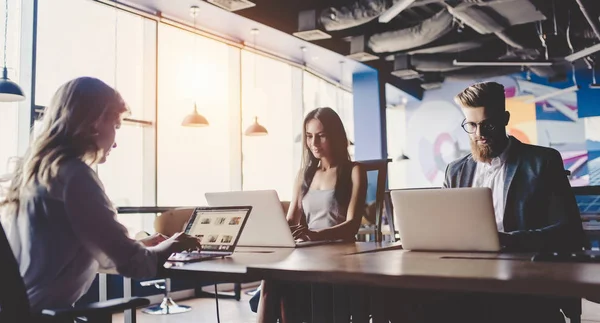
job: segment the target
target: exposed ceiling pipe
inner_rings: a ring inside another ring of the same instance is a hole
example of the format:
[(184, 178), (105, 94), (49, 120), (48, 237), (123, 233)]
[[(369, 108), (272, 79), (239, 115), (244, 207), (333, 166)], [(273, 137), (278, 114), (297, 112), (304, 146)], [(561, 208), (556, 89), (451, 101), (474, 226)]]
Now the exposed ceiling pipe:
[(418, 54), (424, 54), (447, 53), (460, 52), (481, 47), (485, 40), (474, 40), (470, 41), (467, 41), (451, 43), (449, 44), (430, 47), (417, 49), (408, 52), (409, 55)]
[(369, 22), (378, 17), (389, 7), (387, 0), (359, 0), (349, 5), (337, 8), (333, 7), (328, 8), (321, 11), (320, 18), (321, 23), (327, 31), (333, 31), (346, 29), (362, 25)]
[(590, 47), (584, 49), (580, 51), (574, 53), (565, 57), (565, 60), (571, 62), (580, 59), (597, 52), (600, 51), (600, 44), (597, 44)]
[(446, 73), (442, 73), (447, 80), (474, 80), (483, 79), (511, 74), (520, 72), (521, 68), (517, 67), (503, 66), (505, 67), (472, 67), (465, 69), (458, 70)]
[(390, 20), (398, 15), (398, 13), (408, 8), (420, 7), (435, 3), (443, 4), (445, 0), (355, 0), (352, 4), (349, 0), (347, 5), (335, 7), (329, 7), (321, 11), (319, 15), (320, 22), (327, 31), (334, 31), (348, 29), (365, 24), (381, 16), (380, 22), (385, 22), (389, 16)]
[(381, 23), (387, 23), (397, 16), (397, 15), (415, 2), (415, 0), (400, 0), (398, 1), (397, 1), (388, 9), (379, 16), (378, 21)]
[(582, 0), (576, 0), (579, 6), (581, 11), (585, 17), (594, 32), (600, 41), (600, 30), (593, 18), (592, 18), (582, 2)]
[(490, 61), (462, 61), (454, 60), (453, 63), (456, 66), (552, 66), (554, 62), (548, 61)]
[(443, 36), (452, 30), (453, 18), (445, 9), (415, 26), (409, 28), (376, 34), (371, 36), (368, 42), (369, 47), (376, 53), (396, 52), (408, 49), (420, 47), (436, 40)]
[(415, 70), (422, 72), (447, 72), (464, 68), (466, 66), (457, 66), (452, 63), (457, 59), (468, 60), (495, 60), (500, 56), (504, 54), (504, 48), (491, 44), (486, 46), (486, 50), (473, 50), (460, 53), (456, 52), (455, 53), (435, 54), (421, 54), (413, 55), (410, 57), (410, 61)]

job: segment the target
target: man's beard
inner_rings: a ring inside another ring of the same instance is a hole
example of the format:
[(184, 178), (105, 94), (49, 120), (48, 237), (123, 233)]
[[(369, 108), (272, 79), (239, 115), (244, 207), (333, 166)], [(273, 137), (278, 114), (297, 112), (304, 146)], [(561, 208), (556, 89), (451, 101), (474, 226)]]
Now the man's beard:
[(472, 155), (474, 159), (475, 160), (479, 162), (490, 163), (493, 157), (495, 157), (493, 153), (493, 148), (488, 144), (484, 144), (480, 145), (475, 141), (471, 140), (470, 142)]

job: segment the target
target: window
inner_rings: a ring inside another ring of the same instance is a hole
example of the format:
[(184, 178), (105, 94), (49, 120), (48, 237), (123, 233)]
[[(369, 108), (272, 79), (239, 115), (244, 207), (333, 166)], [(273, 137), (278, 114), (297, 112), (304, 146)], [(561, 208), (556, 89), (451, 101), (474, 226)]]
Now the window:
[[(15, 102), (0, 102), (0, 184), (1, 186), (2, 177), (13, 169), (13, 164), (14, 158), (18, 153), (18, 128), (19, 120), (18, 116), (19, 110), (19, 104)], [(19, 85), (20, 39), (20, 32), (21, 0), (8, 0), (8, 5), (9, 15), (6, 48), (7, 46), (6, 61), (8, 69), (8, 77)], [(0, 50), (4, 49), (4, 19), (6, 14), (4, 1), (0, 7), (0, 15), (2, 23), (0, 23)]]
[[(234, 142), (239, 141), (239, 100), (234, 100), (239, 93), (239, 71), (234, 62), (239, 62), (239, 50), (213, 40), (170, 26), (160, 24), (159, 29), (158, 78), (158, 120), (157, 127), (158, 162), (157, 166), (158, 186), (158, 201), (159, 205), (180, 206), (195, 206), (205, 204), (204, 193), (212, 191), (227, 191), (232, 189), (240, 168), (239, 151)], [(181, 127), (182, 121), (192, 110), (196, 102), (200, 114), (207, 118), (209, 127)]]
[(294, 167), (295, 163), (294, 144), (295, 137), (294, 133), (295, 123), (302, 123), (302, 120), (295, 120), (293, 112), (294, 108), (293, 85), (293, 69), (290, 65), (242, 50), (242, 132), (254, 122), (254, 118), (258, 117), (258, 122), (268, 130), (268, 136), (242, 136), (243, 166), (243, 190), (276, 189), (280, 199), (289, 201), (292, 195), (294, 179), (297, 171)]
[[(155, 112), (155, 70), (156, 22), (142, 17), (91, 1), (71, 0), (39, 1), (37, 53), (36, 105), (43, 106), (48, 105), (55, 91), (64, 83), (77, 77), (88, 76), (99, 78), (119, 91), (132, 111), (131, 119), (145, 122), (125, 122), (117, 135), (118, 148), (113, 151), (106, 164), (99, 165), (98, 174), (104, 185), (108, 196), (116, 206), (155, 206), (154, 169), (154, 138), (155, 134), (153, 124)], [(119, 216), (119, 220), (128, 228), (131, 234), (151, 227), (152, 217), (128, 214)]]
[(317, 108), (322, 107), (329, 107), (337, 111), (339, 102), (337, 96), (337, 88), (333, 85), (311, 73), (305, 71), (303, 77), (304, 115)]

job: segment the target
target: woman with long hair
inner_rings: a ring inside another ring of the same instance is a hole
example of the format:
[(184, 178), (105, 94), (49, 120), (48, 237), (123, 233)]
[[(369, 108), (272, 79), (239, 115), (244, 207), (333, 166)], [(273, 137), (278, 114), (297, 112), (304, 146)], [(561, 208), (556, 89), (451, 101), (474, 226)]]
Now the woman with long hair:
[(155, 276), (160, 265), (164, 263), (171, 253), (199, 247), (198, 239), (179, 233), (169, 238), (156, 235), (139, 243), (129, 238), (126, 229), (115, 218), (116, 212), (104, 191), (102, 184), (93, 169), (97, 165), (105, 162), (111, 150), (116, 147), (115, 136), (123, 118), (129, 110), (118, 92), (100, 80), (88, 77), (82, 77), (69, 81), (60, 87), (45, 110), (39, 135), (35, 138), (17, 169), (2, 205), (3, 209), (2, 222), (25, 283), (33, 314), (44, 308), (56, 308), (72, 306), (90, 287), (99, 268), (115, 268), (121, 275), (137, 278), (146, 278)]
[[(308, 113), (304, 120), (303, 129), (303, 164), (296, 181), (293, 197), (287, 215), (287, 219), (295, 239), (308, 241), (327, 240), (340, 240), (353, 241), (360, 226), (366, 195), (366, 173), (358, 164), (351, 162), (348, 150), (348, 139), (342, 122), (338, 114), (329, 107), (315, 109)], [(304, 287), (269, 281), (265, 281), (262, 286), (258, 312), (260, 322), (275, 322), (279, 315), (284, 322), (301, 321), (308, 312), (306, 304), (311, 297), (304, 292)]]

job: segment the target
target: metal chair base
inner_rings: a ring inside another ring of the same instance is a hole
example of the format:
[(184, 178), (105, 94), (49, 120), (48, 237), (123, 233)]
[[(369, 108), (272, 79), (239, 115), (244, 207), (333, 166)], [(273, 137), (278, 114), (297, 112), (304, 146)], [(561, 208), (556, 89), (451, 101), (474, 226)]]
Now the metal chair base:
[(177, 314), (187, 312), (191, 310), (190, 306), (183, 305), (179, 305), (174, 302), (171, 297), (165, 297), (161, 303), (161, 304), (143, 309), (142, 312), (147, 314), (154, 315), (162, 315)]

